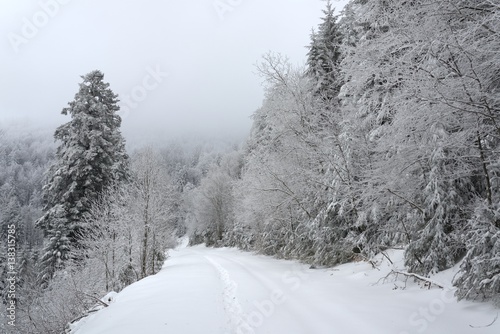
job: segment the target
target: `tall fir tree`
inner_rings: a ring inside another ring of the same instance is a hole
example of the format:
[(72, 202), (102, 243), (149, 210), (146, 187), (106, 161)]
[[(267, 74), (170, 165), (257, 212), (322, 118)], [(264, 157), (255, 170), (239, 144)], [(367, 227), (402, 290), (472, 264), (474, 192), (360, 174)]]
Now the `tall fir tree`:
[(334, 10), (330, 1), (327, 1), (326, 9), (323, 10), (324, 16), (321, 23), (319, 24), (318, 31), (311, 34), (311, 42), (307, 56), (307, 74), (315, 81), (315, 93), (319, 94), (329, 101), (336, 97), (340, 88), (341, 84), (338, 68), (341, 58), (341, 54), (340, 47), (342, 43), (342, 37), (337, 25), (337, 19)]
[(43, 230), (48, 241), (42, 259), (42, 263), (44, 279), (50, 278), (58, 267), (68, 258), (71, 247), (79, 247), (79, 237), (92, 202), (108, 187), (127, 179), (129, 160), (125, 150), (125, 143), (120, 131), (121, 119), (117, 113), (119, 109), (117, 96), (103, 80), (104, 74), (96, 70), (84, 76), (74, 100), (69, 103), (69, 107), (63, 109), (62, 114), (71, 116), (72, 120), (56, 129), (54, 137), (61, 142), (57, 149), (55, 162), (48, 171), (49, 179), (42, 189), (45, 205), (45, 213), (37, 222), (37, 226)]

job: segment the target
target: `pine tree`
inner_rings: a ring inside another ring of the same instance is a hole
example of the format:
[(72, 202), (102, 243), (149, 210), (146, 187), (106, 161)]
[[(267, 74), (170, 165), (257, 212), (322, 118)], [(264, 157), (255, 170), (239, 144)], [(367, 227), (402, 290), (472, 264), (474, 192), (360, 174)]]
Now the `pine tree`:
[(500, 210), (497, 199), (493, 206), (488, 205), (484, 200), (478, 201), (476, 211), (471, 219), (468, 223), (467, 241), (468, 251), (454, 280), (454, 284), (457, 288), (456, 294), (459, 299), (492, 300), (496, 305), (500, 306), (500, 257), (497, 255), (500, 254)]
[(93, 200), (108, 187), (128, 178), (128, 157), (125, 151), (124, 140), (120, 132), (121, 118), (115, 113), (119, 110), (117, 96), (109, 88), (109, 84), (103, 81), (103, 74), (99, 71), (93, 71), (84, 76), (78, 92), (73, 101), (69, 103), (69, 107), (63, 109), (62, 114), (71, 116), (72, 120), (56, 129), (54, 137), (61, 142), (56, 153), (56, 160), (49, 170), (49, 178), (43, 189), (44, 193), (45, 213), (37, 222), (37, 226), (43, 230), (48, 240), (43, 257), (43, 261), (49, 268), (44, 268), (46, 273), (52, 274), (55, 267), (59, 266), (61, 261), (69, 258), (70, 247), (78, 247), (79, 236), (84, 226), (84, 221)]
[[(461, 230), (462, 211), (460, 207), (465, 207), (464, 199), (459, 195), (464, 193), (459, 182), (450, 182), (444, 178), (450, 178), (450, 171), (451, 167), (443, 147), (437, 147), (433, 153), (429, 162), (432, 167), (427, 176), (428, 183), (423, 190), (424, 204), (424, 223), (422, 228), (416, 233), (416, 237), (409, 243), (405, 253), (405, 264), (412, 271), (425, 275), (429, 275), (452, 267), (463, 254), (464, 246), (455, 235)], [(443, 136), (447, 139), (444, 129), (439, 129)], [(420, 228), (419, 224), (415, 224)]]
[(317, 32), (312, 31), (311, 38), (311, 43), (309, 47), (309, 51), (307, 57), (307, 73), (315, 82), (315, 92), (326, 99), (330, 100), (337, 96), (340, 86), (340, 76), (338, 70), (338, 66), (341, 59), (341, 54), (340, 49), (342, 38), (336, 23), (337, 18), (334, 14), (334, 9), (328, 0), (326, 9), (322, 11), (325, 15), (322, 19)]
[(39, 278), (44, 285), (52, 278), (57, 270), (62, 269), (64, 262), (70, 258), (71, 245), (71, 241), (68, 237), (69, 233), (68, 225), (68, 221), (66, 218), (66, 212), (63, 207), (60, 205), (51, 210), (51, 218), (50, 230), (45, 231), (48, 240), (43, 251), (44, 253), (41, 259), (41, 265)]

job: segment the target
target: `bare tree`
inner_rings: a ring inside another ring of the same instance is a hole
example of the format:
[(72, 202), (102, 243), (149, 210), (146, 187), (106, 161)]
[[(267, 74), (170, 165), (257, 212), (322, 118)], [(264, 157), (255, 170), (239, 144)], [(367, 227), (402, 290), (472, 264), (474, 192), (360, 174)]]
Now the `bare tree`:
[(140, 253), (140, 274), (141, 278), (157, 272), (161, 269), (161, 265), (165, 259), (165, 253), (167, 246), (172, 246), (173, 228), (175, 221), (175, 216), (173, 212), (173, 198), (175, 190), (174, 186), (170, 181), (170, 177), (161, 163), (158, 153), (154, 152), (150, 147), (137, 152), (132, 165), (132, 192), (136, 200), (131, 204), (133, 208), (134, 218), (142, 231)]

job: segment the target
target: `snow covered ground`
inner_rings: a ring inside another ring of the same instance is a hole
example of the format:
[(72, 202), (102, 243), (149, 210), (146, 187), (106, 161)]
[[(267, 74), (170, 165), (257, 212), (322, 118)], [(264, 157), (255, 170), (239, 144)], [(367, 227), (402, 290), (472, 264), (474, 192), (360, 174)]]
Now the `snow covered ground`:
[[(394, 268), (402, 268), (402, 251), (393, 250), (386, 253), (394, 263), (394, 266), (382, 256), (376, 258), (377, 268), (366, 262), (351, 263), (328, 269), (311, 269), (306, 265), (291, 261), (280, 260), (227, 248), (215, 249), (197, 246), (179, 248), (170, 252), (170, 257), (158, 274), (139, 281), (114, 296), (110, 306), (82, 320), (73, 326), (72, 334), (147, 334), (164, 333), (187, 334), (203, 333), (210, 334), (240, 334), (255, 333), (288, 334), (379, 333), (383, 334), (432, 333), (472, 333), (477, 334), (500, 333), (500, 319), (496, 320), (499, 310), (486, 303), (457, 302), (451, 289), (427, 288), (423, 289), (411, 279), (405, 279), (402, 275), (384, 278)], [(434, 280), (448, 286), (457, 268), (453, 268), (436, 276)]]

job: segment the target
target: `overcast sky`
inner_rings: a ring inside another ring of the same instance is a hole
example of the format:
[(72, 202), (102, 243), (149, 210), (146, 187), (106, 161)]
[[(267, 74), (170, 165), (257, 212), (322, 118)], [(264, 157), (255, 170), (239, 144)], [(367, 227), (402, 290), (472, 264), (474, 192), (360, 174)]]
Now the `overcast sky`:
[[(263, 94), (260, 78), (256, 75), (254, 66), (266, 51), (274, 51), (287, 55), (294, 64), (304, 64), (311, 29), (319, 24), (325, 4), (320, 0), (36, 0), (0, 0), (0, 47), (2, 58), (0, 65), (0, 119), (17, 118), (28, 118), (38, 122), (51, 121), (54, 125), (69, 121), (59, 113), (74, 96), (83, 75), (95, 69), (101, 70), (112, 89), (121, 98), (124, 133), (158, 133), (177, 135), (196, 132), (232, 135), (249, 131), (251, 124), (250, 115), (261, 105)], [(346, 0), (333, 0), (334, 7), (341, 8)]]

